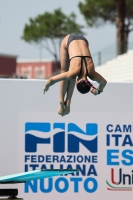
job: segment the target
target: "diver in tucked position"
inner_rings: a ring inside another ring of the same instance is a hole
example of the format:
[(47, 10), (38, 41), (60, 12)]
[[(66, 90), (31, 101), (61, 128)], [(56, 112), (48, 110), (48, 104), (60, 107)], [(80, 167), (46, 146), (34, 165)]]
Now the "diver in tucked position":
[[(107, 82), (100, 74), (95, 71), (94, 65), (89, 48), (88, 46), (89, 46), (87, 39), (85, 37), (77, 35), (67, 35), (62, 41), (60, 49), (61, 69), (61, 74), (51, 77), (46, 83), (44, 87), (44, 93), (48, 91), (49, 87), (56, 83), (60, 81), (60, 104), (58, 110), (58, 114), (59, 114), (63, 116), (69, 114), (70, 110), (70, 105), (75, 83), (76, 82), (77, 89), (80, 93), (84, 94), (90, 91), (95, 95), (96, 95), (100, 94), (103, 90)], [(90, 79), (99, 83), (99, 87), (97, 88), (96, 88), (88, 81), (87, 77), (91, 78)], [(77, 81), (76, 79), (77, 76)]]

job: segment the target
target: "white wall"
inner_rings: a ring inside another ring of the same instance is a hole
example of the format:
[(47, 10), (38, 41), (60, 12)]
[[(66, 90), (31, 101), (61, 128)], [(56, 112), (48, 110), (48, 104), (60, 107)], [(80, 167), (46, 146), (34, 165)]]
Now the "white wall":
[[(104, 130), (106, 124), (122, 124), (133, 125), (133, 83), (108, 83), (103, 93), (97, 96), (94, 96), (90, 93), (85, 95), (81, 95), (75, 88), (74, 94), (72, 100), (71, 108), (71, 112), (68, 116), (62, 117), (57, 114), (57, 111), (59, 103), (59, 84), (56, 84), (50, 88), (48, 92), (43, 96), (43, 87), (46, 81), (38, 80), (4, 80), (0, 80), (0, 149), (0, 176), (16, 173), (22, 169), (18, 167), (20, 163), (20, 155), (19, 153), (21, 144), (19, 139), (20, 137), (20, 126), (22, 117), (19, 116), (23, 113), (28, 113), (27, 118), (30, 116), (33, 121), (36, 120), (36, 121), (40, 120), (45, 121), (49, 120), (53, 121), (66, 122), (71, 122), (75, 120), (84, 123), (90, 122), (94, 122), (98, 123), (99, 127), (102, 127), (100, 133), (98, 137), (99, 143), (99, 150), (100, 152), (100, 147), (104, 146), (104, 148), (99, 155), (99, 164), (100, 162), (100, 157), (102, 161), (100, 165), (98, 165), (100, 170), (102, 169), (102, 162), (105, 168), (106, 166), (106, 152), (107, 148), (105, 145), (106, 134), (107, 134)], [(125, 200), (127, 194), (128, 196), (128, 200), (132, 199), (131, 192), (116, 192), (114, 195), (114, 192), (107, 191), (107, 186), (101, 183), (100, 185), (101, 176), (99, 171), (98, 175), (99, 179), (98, 180), (99, 187), (97, 192), (90, 197), (97, 200), (99, 195), (101, 195), (101, 198), (116, 199), (121, 198), (121, 200)], [(30, 193), (29, 196), (25, 196), (23, 189), (20, 192), (21, 196), (23, 195), (26, 200), (31, 199)], [(61, 199), (63, 194), (61, 196), (55, 192), (54, 195), (57, 195), (58, 200)], [(109, 177), (108, 172), (107, 172), (106, 176), (103, 176), (104, 182), (106, 182), (106, 177)], [(88, 200), (88, 193), (84, 195), (84, 200)], [(128, 170), (133, 166), (124, 167), (128, 174)], [(33, 199), (38, 199), (38, 196), (31, 194)], [(78, 198), (77, 194), (72, 193), (73, 198)], [(65, 193), (67, 199), (70, 194)], [(52, 194), (49, 194), (50, 199), (52, 199)], [(128, 145), (128, 149), (132, 149), (132, 147)], [(125, 185), (123, 186), (129, 187), (129, 185)], [(133, 126), (132, 128), (132, 134), (133, 132)], [(80, 194), (79, 196), (80, 200), (81, 198)], [(51, 115), (47, 113), (52, 113)], [(0, 187), (5, 187), (3, 185)], [(122, 185), (119, 186), (123, 187)], [(11, 187), (13, 186), (6, 186)]]

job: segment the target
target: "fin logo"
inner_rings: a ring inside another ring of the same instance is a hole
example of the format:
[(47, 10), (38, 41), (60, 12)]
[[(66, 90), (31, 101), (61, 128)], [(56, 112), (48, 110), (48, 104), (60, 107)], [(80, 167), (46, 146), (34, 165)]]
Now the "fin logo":
[[(94, 123), (87, 123), (86, 126), (86, 131), (83, 131), (77, 124), (73, 123), (67, 123), (69, 124), (63, 123), (45, 123), (39, 122), (41, 123), (35, 122), (26, 122), (25, 125), (25, 152), (37, 152), (37, 146), (40, 144), (47, 145), (49, 144), (53, 146), (53, 152), (60, 153), (67, 151), (70, 153), (78, 153), (80, 150), (80, 144), (82, 144), (86, 149), (92, 153), (96, 153), (98, 148), (97, 146), (98, 134), (98, 124)], [(45, 135), (46, 134), (49, 136), (47, 137), (38, 137), (30, 133), (34, 131), (37, 131), (42, 133)], [(51, 133), (52, 129), (56, 131), (57, 128), (58, 130), (53, 136)], [(67, 138), (67, 147), (65, 146), (66, 142), (65, 141)], [(92, 137), (94, 138), (90, 140), (91, 136)], [(82, 138), (86, 137), (85, 138), (85, 139)], [(52, 141), (51, 139), (52, 136)]]

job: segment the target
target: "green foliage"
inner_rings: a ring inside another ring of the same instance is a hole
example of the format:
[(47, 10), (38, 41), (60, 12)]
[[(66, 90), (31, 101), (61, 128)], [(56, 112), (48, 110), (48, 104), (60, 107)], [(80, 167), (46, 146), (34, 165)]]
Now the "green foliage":
[(84, 3), (80, 2), (78, 6), (79, 6), (80, 11), (83, 15), (85, 19), (88, 26), (92, 27), (93, 26), (97, 26), (95, 27), (102, 25), (106, 22), (110, 22), (115, 24), (117, 29), (116, 39), (117, 43), (116, 48), (117, 46), (117, 55), (122, 54), (127, 52), (128, 42), (128, 36), (131, 31), (133, 31), (133, 0), (88, 0), (84, 0)]
[(27, 42), (40, 42), (45, 39), (47, 38), (54, 39), (61, 38), (71, 33), (83, 33), (82, 30), (83, 26), (79, 25), (75, 22), (76, 18), (75, 14), (73, 13), (70, 14), (70, 16), (66, 16), (61, 10), (62, 9), (55, 9), (53, 13), (45, 12), (44, 14), (40, 15), (38, 15), (35, 19), (31, 19), (30, 17), (29, 23), (25, 25), (22, 38), (24, 40)]
[[(102, 25), (106, 22), (108, 21), (112, 23), (115, 23), (117, 15), (118, 14), (116, 9), (116, 5), (117, 1), (122, 1), (120, 0), (95, 0), (97, 1), (91, 0), (85, 0), (85, 2), (83, 3), (80, 2), (78, 6), (86, 21), (89, 27), (90, 26), (97, 26)], [(127, 0), (125, 1), (126, 5), (125, 10), (126, 12), (125, 21), (128, 20), (128, 21), (133, 19), (133, 0)]]
[(85, 0), (85, 3), (79, 3), (79, 8), (82, 14), (83, 14), (86, 21), (89, 26), (97, 26), (102, 25), (105, 21), (109, 21), (114, 22), (115, 20), (116, 15), (115, 12), (115, 0), (95, 0), (97, 1), (91, 0)]
[(129, 18), (132, 19), (132, 26), (133, 24), (133, 0), (126, 0), (126, 16), (129, 20)]
[[(22, 37), (22, 39), (29, 43), (33, 43), (38, 44), (42, 47), (43, 47), (53, 56), (54, 56), (56, 63), (58, 60), (57, 42), (56, 44), (57, 39), (59, 39), (59, 45), (62, 38), (69, 34), (74, 33), (79, 34), (83, 34), (83, 26), (80, 25), (76, 23), (76, 15), (73, 13), (72, 13), (68, 16), (65, 15), (61, 10), (62, 9), (57, 9), (52, 12), (54, 13), (46, 12), (41, 15), (39, 15), (35, 18), (34, 19), (30, 18), (29, 21), (29, 23), (25, 25)], [(53, 46), (53, 49), (49, 44), (49, 39), (48, 41), (49, 38)]]

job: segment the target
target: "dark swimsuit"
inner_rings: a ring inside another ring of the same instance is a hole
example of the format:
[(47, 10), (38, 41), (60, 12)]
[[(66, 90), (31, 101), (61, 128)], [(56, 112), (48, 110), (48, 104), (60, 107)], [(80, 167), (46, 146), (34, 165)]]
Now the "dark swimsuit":
[[(73, 40), (84, 40), (88, 45), (88, 42), (86, 38), (82, 36), (74, 35), (70, 35), (67, 42), (67, 48), (66, 46), (67, 51), (70, 44)], [(81, 59), (81, 67), (80, 72), (78, 76), (80, 76), (82, 71), (83, 63), (84, 61), (85, 64), (87, 76), (89, 76), (88, 70), (87, 67), (87, 63), (85, 58), (87, 58), (87, 57), (92, 59), (92, 57), (90, 56), (82, 56), (78, 55), (80, 56), (75, 56), (71, 58), (70, 58), (69, 62), (70, 61), (74, 58), (76, 57), (80, 57)]]
[(70, 35), (68, 38), (67, 45), (66, 49), (67, 48), (68, 51), (69, 44), (74, 40), (84, 40), (87, 44), (88, 46), (88, 42), (86, 38), (82, 36), (78, 35)]

